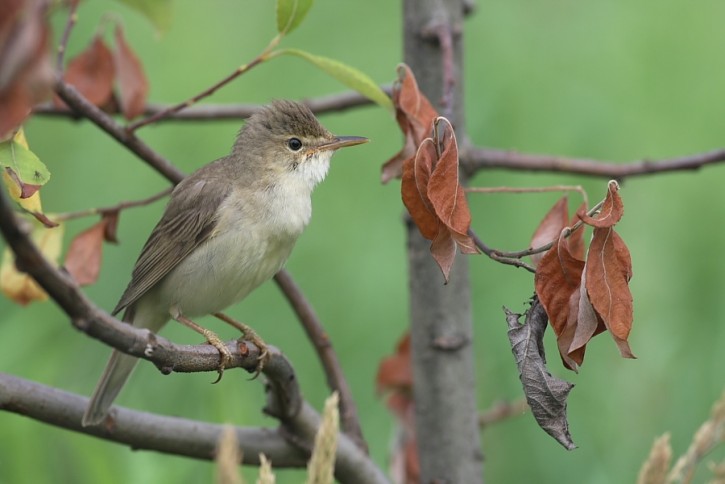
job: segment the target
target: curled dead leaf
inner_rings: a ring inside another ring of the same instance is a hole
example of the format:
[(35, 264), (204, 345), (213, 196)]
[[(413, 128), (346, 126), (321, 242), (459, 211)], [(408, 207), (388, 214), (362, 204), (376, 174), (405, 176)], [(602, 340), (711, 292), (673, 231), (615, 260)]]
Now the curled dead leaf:
[(438, 114), (426, 97), (420, 92), (414, 75), (409, 67), (403, 63), (397, 67), (398, 79), (394, 85), (392, 97), (396, 112), (396, 119), (405, 138), (404, 146), (401, 151), (384, 164), (382, 170), (382, 182), (386, 183), (392, 179), (401, 177), (403, 173), (405, 160), (409, 160), (415, 156), (423, 140), (429, 136), (434, 122)]
[(616, 181), (612, 180), (608, 184), (608, 189), (606, 197), (598, 215), (591, 217), (582, 212), (578, 214), (579, 218), (588, 225), (601, 228), (612, 227), (622, 218), (624, 211), (623, 202), (618, 193), (619, 185)]
[[(64, 75), (64, 80), (75, 87), (88, 101), (97, 106), (101, 107), (111, 100), (115, 73), (113, 54), (107, 46), (100, 35), (96, 35), (89, 46), (82, 52), (70, 61)], [(56, 105), (63, 106), (65, 105), (57, 96), (55, 100)]]
[(572, 255), (569, 249), (569, 240), (563, 230), (554, 246), (544, 254), (537, 267), (535, 278), (535, 285), (536, 293), (549, 318), (552, 327), (557, 337), (557, 342), (562, 360), (566, 367), (576, 371), (583, 361), (583, 351), (573, 359), (569, 354), (571, 345), (574, 338), (578, 322), (577, 316), (579, 299), (578, 295), (584, 266), (584, 261), (579, 260)]
[[(535, 248), (543, 246), (555, 240), (559, 235), (568, 222), (568, 197), (564, 196), (558, 200), (544, 217), (535, 231), (531, 240), (530, 247)], [(543, 253), (532, 254), (531, 259), (535, 267), (543, 257)]]
[(30, 113), (32, 106), (50, 96), (53, 79), (53, 74), (49, 59), (50, 33), (47, 17), (48, 2), (37, 0), (17, 0), (3, 3), (0, 13), (0, 91), (0, 141), (4, 140), (15, 131)]
[(593, 308), (596, 312), (612, 335), (623, 357), (634, 358), (627, 341), (633, 323), (633, 300), (629, 287), (629, 282), (632, 276), (631, 258), (628, 249), (622, 239), (612, 227), (605, 228), (595, 228), (587, 259), (586, 280), (586, 289)]
[(142, 114), (145, 109), (149, 85), (141, 63), (139, 59), (126, 41), (121, 26), (117, 24), (115, 32), (116, 48), (113, 56), (115, 68), (118, 78), (120, 96), (120, 105), (121, 111), (126, 119), (130, 120)]

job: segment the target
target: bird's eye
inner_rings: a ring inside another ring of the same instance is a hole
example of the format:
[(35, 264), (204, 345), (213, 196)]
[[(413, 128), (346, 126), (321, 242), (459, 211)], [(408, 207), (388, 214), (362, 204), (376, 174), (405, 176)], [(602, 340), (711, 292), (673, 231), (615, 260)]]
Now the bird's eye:
[(288, 140), (288, 147), (293, 151), (299, 151), (302, 147), (302, 143), (300, 139), (296, 138), (293, 137)]

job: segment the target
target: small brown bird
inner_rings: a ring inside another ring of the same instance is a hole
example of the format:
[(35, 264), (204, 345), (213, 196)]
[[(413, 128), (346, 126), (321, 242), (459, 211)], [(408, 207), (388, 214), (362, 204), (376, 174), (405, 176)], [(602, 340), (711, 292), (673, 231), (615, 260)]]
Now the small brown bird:
[[(282, 268), (299, 236), (311, 218), (311, 194), (315, 186), (326, 177), (331, 156), (337, 149), (367, 142), (368, 138), (334, 135), (324, 128), (305, 105), (290, 101), (276, 101), (251, 116), (240, 132), (230, 154), (199, 169), (176, 186), (163, 215), (144, 246), (132, 272), (132, 279), (113, 312), (125, 310), (123, 321), (157, 333), (169, 319), (177, 320), (205, 336), (222, 354), (221, 371), (230, 355), (220, 339), (210, 331), (197, 325), (190, 318), (216, 313), (241, 300)], [(112, 403), (137, 363), (136, 358), (114, 350), (82, 420), (83, 426), (96, 425), (104, 420)]]

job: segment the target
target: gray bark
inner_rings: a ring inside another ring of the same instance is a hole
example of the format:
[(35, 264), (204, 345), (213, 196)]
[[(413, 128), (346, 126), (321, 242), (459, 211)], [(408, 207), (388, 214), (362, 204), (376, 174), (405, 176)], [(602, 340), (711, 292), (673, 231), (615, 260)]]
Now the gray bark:
[[(444, 286), (442, 273), (429, 254), (430, 241), (423, 239), (414, 224), (408, 224), (408, 238), (413, 371), (417, 443), (421, 470), (420, 482), (473, 483), (482, 482), (482, 459), (478, 426), (472, 339), (473, 335), (468, 266), (468, 258), (459, 254), (452, 269), (449, 283)], [(459, 140), (463, 139), (462, 38), (463, 4), (462, 0), (404, 0), (404, 59), (414, 72), (420, 88), (442, 115), (447, 116), (455, 128)], [(451, 33), (452, 56), (446, 59), (445, 50), (434, 32)], [(455, 80), (447, 95), (446, 82)]]

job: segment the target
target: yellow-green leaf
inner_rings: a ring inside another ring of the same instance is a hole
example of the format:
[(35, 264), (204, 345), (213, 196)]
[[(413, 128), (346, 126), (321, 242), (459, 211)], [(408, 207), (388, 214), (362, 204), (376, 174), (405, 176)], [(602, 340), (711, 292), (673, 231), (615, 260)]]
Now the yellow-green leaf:
[(392, 112), (394, 107), (391, 100), (385, 93), (368, 75), (357, 69), (336, 60), (312, 54), (303, 50), (295, 49), (285, 49), (275, 52), (276, 55), (291, 55), (299, 57), (306, 60), (347, 86), (357, 91), (374, 102)]
[(312, 5), (313, 0), (277, 0), (277, 4), (276, 8), (277, 14), (277, 28), (279, 33), (283, 34), (287, 34), (294, 30), (302, 21), (307, 14)]
[(171, 24), (172, 12), (172, 4), (171, 0), (116, 0), (142, 13), (154, 26), (159, 33), (165, 33), (169, 28)]
[[(17, 270), (14, 261), (14, 254), (6, 247), (0, 266), (0, 290), (10, 299), (19, 304), (24, 305), (34, 301), (43, 301), (48, 297), (44, 290), (28, 275)], [(60, 254), (64, 229), (62, 224), (54, 228), (47, 228), (38, 222), (33, 220), (33, 229), (31, 233), (31, 238), (46, 258), (56, 265)]]
[(3, 169), (10, 168), (23, 184), (40, 186), (45, 184), (50, 179), (50, 173), (47, 168), (34, 153), (24, 146), (17, 138), (0, 143), (0, 165)]

